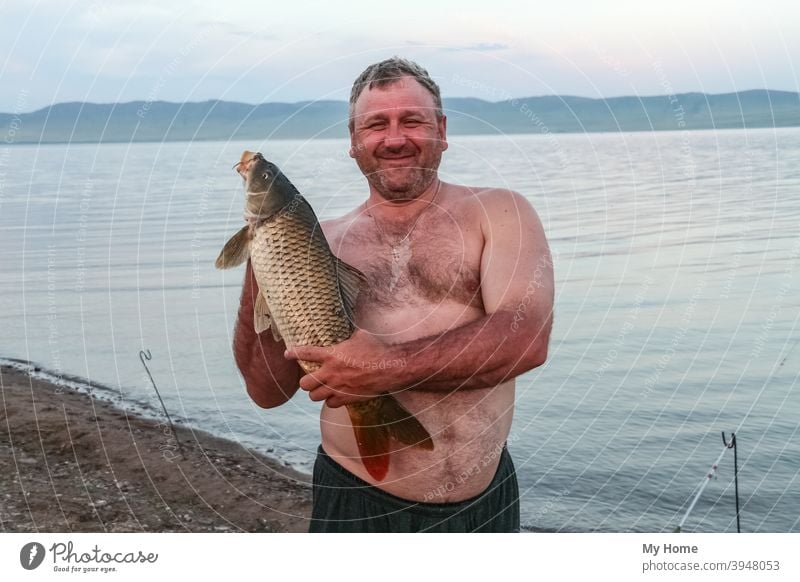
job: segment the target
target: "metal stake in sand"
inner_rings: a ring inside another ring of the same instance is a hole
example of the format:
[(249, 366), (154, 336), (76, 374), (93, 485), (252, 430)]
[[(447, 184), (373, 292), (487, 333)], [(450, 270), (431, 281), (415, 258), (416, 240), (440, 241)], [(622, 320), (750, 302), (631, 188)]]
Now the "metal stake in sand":
[(167, 411), (166, 407), (158, 389), (155, 381), (149, 369), (145, 360), (149, 361), (153, 358), (149, 349), (147, 350), (140, 350), (139, 355), (140, 360), (146, 371), (158, 397), (165, 415), (170, 425), (173, 434), (175, 438), (182, 457), (184, 460), (186, 459), (184, 451), (174, 427), (172, 420)]
[(728, 448), (732, 448), (734, 452), (734, 477), (735, 487), (736, 509), (737, 529), (737, 533), (741, 533), (740, 526), (740, 509), (739, 498), (738, 475), (738, 461), (737, 442), (735, 433), (731, 433), (731, 439), (728, 443), (723, 430), (722, 435), (723, 444)]
[[(734, 450), (734, 470), (737, 524), (737, 532), (741, 534), (740, 525), (740, 511), (738, 485), (738, 457), (737, 444), (735, 432), (731, 432), (731, 441), (727, 440), (723, 431), (722, 438), (724, 444), (724, 448), (710, 470), (680, 523), (672, 533), (680, 533), (685, 522), (693, 509), (706, 486), (716, 473), (720, 461), (727, 450), (731, 448)], [(773, 370), (764, 385), (765, 387), (770, 384), (780, 368), (783, 367), (786, 361), (800, 342), (800, 338), (797, 338), (781, 361)], [(739, 425), (740, 429), (744, 421), (744, 419)]]
[(739, 506), (738, 479), (738, 457), (736, 447), (736, 438), (735, 433), (731, 433), (731, 441), (727, 442), (724, 431), (722, 436), (724, 447), (717, 459), (712, 465), (704, 480), (683, 518), (673, 533), (681, 533), (683, 526), (699, 499), (708, 484), (716, 474), (721, 460), (727, 450), (733, 448), (734, 452), (735, 478), (736, 512), (737, 520), (737, 533), (741, 533), (740, 526), (739, 515), (740, 511)]

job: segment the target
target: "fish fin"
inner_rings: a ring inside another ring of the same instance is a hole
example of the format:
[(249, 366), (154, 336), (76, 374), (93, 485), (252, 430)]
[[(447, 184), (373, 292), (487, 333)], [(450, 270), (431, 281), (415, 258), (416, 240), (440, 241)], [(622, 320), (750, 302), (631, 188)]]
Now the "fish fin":
[(238, 266), (246, 261), (249, 256), (249, 244), (252, 237), (249, 226), (245, 226), (232, 237), (227, 242), (217, 258), (215, 263), (216, 269), (226, 269)]
[(274, 340), (279, 341), (282, 339), (274, 320), (271, 315), (267, 301), (263, 293), (259, 290), (254, 306), (254, 329), (258, 335), (270, 327)]
[(432, 451), (434, 446), (431, 436), (415, 416), (403, 407), (397, 399), (390, 395), (386, 394), (379, 397), (381, 401), (381, 405), (379, 409), (379, 422), (385, 425), (390, 436), (403, 443), (410, 446), (416, 446), (422, 449)]
[(276, 325), (274, 320), (272, 320), (271, 325), (271, 330), (273, 338), (277, 343), (283, 339)]
[(346, 406), (352, 423), (361, 460), (369, 474), (378, 481), (383, 480), (388, 472), (390, 458), (389, 447), (389, 434), (387, 428), (377, 422), (377, 415), (363, 412), (377, 407), (368, 407), (360, 403)]
[(354, 311), (358, 295), (362, 287), (366, 282), (366, 276), (359, 270), (336, 257), (336, 263), (340, 294), (345, 315), (353, 322)]
[(411, 446), (417, 446), (425, 450), (433, 450), (434, 446), (431, 436), (418, 420), (391, 395), (383, 395), (368, 401), (347, 405), (348, 412), (353, 426), (361, 460), (370, 475), (378, 481), (384, 479), (388, 471), (390, 456), (390, 438)]

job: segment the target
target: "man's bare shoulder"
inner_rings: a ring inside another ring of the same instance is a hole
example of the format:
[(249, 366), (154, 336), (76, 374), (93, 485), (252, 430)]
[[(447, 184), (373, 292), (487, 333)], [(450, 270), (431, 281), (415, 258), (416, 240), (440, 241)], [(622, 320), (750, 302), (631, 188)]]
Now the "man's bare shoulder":
[(533, 206), (529, 200), (519, 192), (506, 188), (470, 186), (457, 186), (460, 192), (462, 201), (470, 210), (477, 212), (482, 223), (493, 222), (502, 215), (510, 213), (521, 216), (529, 215), (535, 212)]
[(352, 228), (357, 220), (364, 214), (360, 205), (342, 216), (336, 218), (320, 221), (320, 226), (328, 242), (333, 246), (337, 241), (341, 240), (343, 234)]
[(530, 202), (519, 192), (507, 188), (493, 187), (469, 187), (470, 192), (475, 199), (481, 203), (494, 206), (517, 202), (518, 203), (524, 203), (530, 206)]

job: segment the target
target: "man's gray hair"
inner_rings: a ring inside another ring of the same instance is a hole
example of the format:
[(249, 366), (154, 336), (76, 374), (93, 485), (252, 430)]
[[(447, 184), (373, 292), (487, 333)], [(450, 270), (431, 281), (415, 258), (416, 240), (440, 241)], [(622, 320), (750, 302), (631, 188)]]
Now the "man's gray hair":
[(434, 99), (435, 107), (435, 114), (439, 120), (443, 117), (442, 101), (439, 87), (424, 68), (412, 61), (396, 56), (368, 66), (355, 81), (352, 87), (349, 103), (349, 127), (352, 132), (354, 125), (354, 110), (356, 101), (365, 88), (382, 88), (396, 82), (401, 78), (407, 76), (414, 79), (430, 92)]

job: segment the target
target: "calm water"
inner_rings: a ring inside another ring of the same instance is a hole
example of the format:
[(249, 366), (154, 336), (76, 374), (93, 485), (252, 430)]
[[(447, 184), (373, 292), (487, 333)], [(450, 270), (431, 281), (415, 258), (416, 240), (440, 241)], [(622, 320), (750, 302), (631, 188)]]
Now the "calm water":
[[(506, 186), (524, 192), (540, 212), (555, 255), (557, 290), (555, 322), (548, 365), (518, 378), (517, 408), (510, 444), (520, 478), (524, 525), (562, 531), (670, 531), (677, 525), (722, 447), (720, 431), (738, 431), (743, 531), (800, 531), (800, 414), (798, 322), (800, 311), (800, 129), (744, 131), (453, 138), (442, 168), (443, 179), (458, 183)], [(122, 407), (150, 409), (157, 401), (137, 355), (143, 347), (152, 350), (151, 369), (173, 417), (277, 456), (308, 471), (318, 439), (318, 406), (300, 394), (280, 409), (265, 411), (250, 403), (232, 360), (230, 345), (243, 271), (217, 272), (212, 263), (225, 240), (241, 226), (241, 182), (231, 169), (242, 150), (258, 148), (281, 166), (324, 217), (335, 217), (361, 202), (366, 187), (341, 140), (256, 143), (202, 143), (17, 146), (0, 150), (0, 326), (0, 355), (31, 360), (49, 369), (85, 377), (113, 388), (105, 395)], [(733, 456), (728, 452), (686, 524), (693, 531), (735, 531)]]

